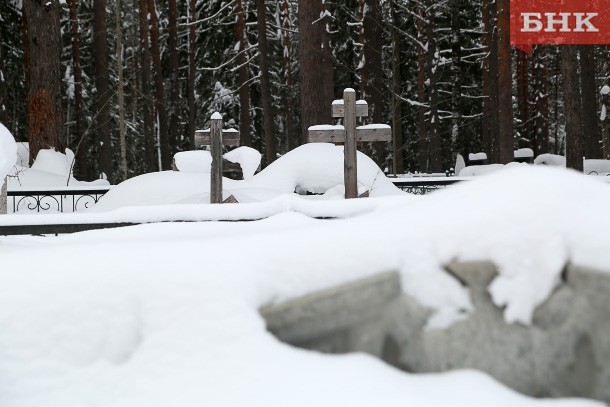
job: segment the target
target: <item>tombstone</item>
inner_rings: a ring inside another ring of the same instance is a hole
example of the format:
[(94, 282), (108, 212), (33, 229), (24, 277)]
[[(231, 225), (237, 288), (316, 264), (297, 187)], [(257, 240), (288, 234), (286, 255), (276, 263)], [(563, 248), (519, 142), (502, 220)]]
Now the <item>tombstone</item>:
[(312, 126), (308, 128), (308, 142), (321, 142), (344, 143), (344, 171), (345, 199), (358, 198), (357, 177), (357, 142), (372, 141), (392, 141), (391, 127), (387, 125), (375, 124), (360, 126), (356, 125), (357, 117), (368, 117), (368, 104), (363, 100), (356, 101), (356, 94), (354, 89), (348, 88), (344, 90), (344, 100), (332, 102), (332, 114), (334, 118), (343, 118), (343, 125), (331, 126), (326, 125)]
[(480, 153), (470, 153), (468, 159), (468, 166), (487, 165), (488, 163), (487, 158), (487, 154), (483, 152), (478, 152)]
[[(195, 136), (195, 145), (198, 147), (204, 145), (210, 145), (210, 150), (212, 157), (211, 172), (210, 195), (210, 203), (223, 203), (222, 180), (222, 145), (239, 145), (239, 132), (235, 129), (230, 129), (222, 130), (222, 116), (217, 111), (211, 116), (210, 125), (210, 129), (196, 131)], [(230, 200), (231, 196), (227, 201), (233, 202), (236, 199)]]
[(532, 164), (534, 163), (534, 153), (532, 149), (528, 148), (520, 148), (522, 149), (515, 150), (514, 153), (514, 160), (515, 162)]
[(3, 178), (5, 179), (0, 179), (0, 181), (2, 184), (0, 188), (0, 215), (5, 214), (7, 214), (8, 209), (7, 196), (7, 178)]

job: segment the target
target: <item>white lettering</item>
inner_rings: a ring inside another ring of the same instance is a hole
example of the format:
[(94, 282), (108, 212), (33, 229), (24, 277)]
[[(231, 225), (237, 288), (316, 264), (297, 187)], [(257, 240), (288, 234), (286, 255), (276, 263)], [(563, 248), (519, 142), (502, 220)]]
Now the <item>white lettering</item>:
[[(594, 17), (598, 16), (598, 13), (586, 13), (586, 17), (583, 19), (585, 13), (573, 13), (576, 18), (576, 27), (573, 32), (598, 32), (600, 31), (589, 21)], [(582, 26), (586, 26), (587, 27), (586, 31)]]
[(541, 13), (522, 13), (523, 20), (524, 24), (522, 32), (540, 32), (543, 28), (543, 24), (541, 20)]
[(558, 13), (544, 13), (547, 18), (547, 27), (546, 32), (556, 32), (555, 25), (561, 25), (560, 32), (570, 32), (569, 23), (569, 17), (572, 13), (559, 13), (560, 19), (554, 17), (558, 15)]

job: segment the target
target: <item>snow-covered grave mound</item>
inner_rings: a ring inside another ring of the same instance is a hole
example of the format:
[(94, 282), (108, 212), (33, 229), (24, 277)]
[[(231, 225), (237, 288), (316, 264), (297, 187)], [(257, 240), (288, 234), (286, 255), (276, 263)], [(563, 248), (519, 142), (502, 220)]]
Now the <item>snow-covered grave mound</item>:
[[(259, 202), (298, 192), (308, 192), (326, 195), (321, 199), (340, 199), (344, 193), (343, 148), (324, 143), (302, 145), (286, 154), (255, 175), (251, 175), (258, 165), (257, 157), (248, 150), (241, 150), (240, 154), (228, 155), (226, 159), (238, 161), (244, 170), (244, 180), (239, 181), (223, 178), (223, 191), (225, 199), (232, 195), (241, 203)], [(106, 211), (128, 206), (159, 205), (178, 203), (209, 203), (210, 177), (196, 171), (208, 172), (209, 161), (207, 152), (198, 152), (180, 157), (182, 167), (192, 172), (174, 171), (145, 174), (128, 180), (118, 185), (108, 192), (92, 210), (97, 211)], [(405, 194), (397, 188), (391, 182), (371, 159), (362, 153), (358, 153), (358, 171), (359, 193), (370, 191), (370, 197)], [(200, 167), (195, 161), (199, 158), (203, 159)]]
[(17, 153), (17, 164), (10, 170), (8, 183), (9, 189), (17, 189), (22, 188), (31, 189), (58, 188), (92, 186), (109, 186), (108, 181), (102, 179), (89, 182), (76, 180), (73, 176), (72, 172), (74, 161), (74, 153), (68, 148), (65, 153), (58, 152), (52, 149), (44, 149), (40, 150), (31, 168), (28, 164), (28, 151), (24, 143), (19, 143), (19, 147)]
[[(404, 374), (367, 355), (328, 356), (292, 348), (268, 334), (258, 308), (383, 271), (400, 270), (404, 292), (434, 311), (429, 327), (444, 326), (466, 316), (471, 306), (466, 288), (444, 271), (443, 265), (453, 260), (492, 260), (500, 272), (489, 288), (494, 302), (504, 309), (505, 320), (529, 323), (533, 311), (556, 285), (566, 261), (610, 271), (610, 254), (606, 237), (610, 222), (606, 215), (610, 192), (607, 186), (583, 175), (560, 169), (517, 166), (417, 199), (391, 197), (394, 205), (347, 220), (319, 221), (290, 211), (258, 222), (232, 223), (165, 223), (47, 238), (0, 238), (0, 392), (3, 407), (44, 406), (267, 406), (528, 406), (553, 404), (559, 406), (591, 406), (603, 404), (580, 400), (542, 401), (524, 397), (504, 388), (484, 374), (468, 371), (422, 375)], [(217, 206), (248, 208), (259, 204)], [(286, 188), (300, 183), (295, 178)], [(186, 206), (174, 206), (177, 213)]]

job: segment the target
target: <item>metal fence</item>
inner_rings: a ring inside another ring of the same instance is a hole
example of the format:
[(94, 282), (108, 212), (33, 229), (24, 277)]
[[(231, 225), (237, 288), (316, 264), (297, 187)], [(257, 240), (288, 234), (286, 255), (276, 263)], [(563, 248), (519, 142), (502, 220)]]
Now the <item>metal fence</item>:
[(96, 204), (102, 196), (110, 190), (110, 187), (81, 187), (77, 188), (55, 189), (14, 189), (7, 192), (9, 213), (25, 212), (44, 213), (58, 213), (75, 212), (89, 208)]

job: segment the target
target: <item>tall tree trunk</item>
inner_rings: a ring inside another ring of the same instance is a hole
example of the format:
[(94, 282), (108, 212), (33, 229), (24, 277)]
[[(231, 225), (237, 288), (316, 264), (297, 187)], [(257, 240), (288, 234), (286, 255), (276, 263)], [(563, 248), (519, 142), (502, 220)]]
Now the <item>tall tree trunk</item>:
[(189, 149), (195, 149), (195, 122), (196, 118), (195, 95), (195, 87), (196, 65), (195, 59), (196, 49), (196, 28), (195, 24), (196, 18), (196, 0), (189, 0), (189, 25), (188, 54), (189, 65), (187, 97), (188, 109), (188, 131)]
[(583, 147), (582, 120), (583, 116), (578, 71), (578, 46), (572, 45), (564, 45), (562, 49), (562, 56), (561, 60), (562, 74), (564, 82), (564, 107), (566, 123), (566, 155), (567, 167), (583, 171), (583, 165), (584, 145)]
[[(418, 153), (419, 171), (428, 172), (429, 162), (429, 140), (426, 131), (426, 107), (427, 102), (426, 93), (426, 58), (424, 49), (419, 45), (417, 50), (418, 54), (418, 96), (419, 104), (417, 108), (418, 116), (417, 126), (418, 136)], [(416, 25), (418, 34), (418, 41), (422, 44), (426, 43), (425, 25), (422, 21), (425, 17), (423, 9), (423, 4), (420, 3), (418, 10), (419, 18)]]
[(250, 116), (250, 90), (249, 85), (248, 56), (247, 51), (249, 44), (247, 38), (246, 16), (243, 7), (242, 0), (237, 0), (235, 10), (237, 21), (235, 32), (236, 40), (240, 43), (236, 61), (239, 67), (238, 72), (240, 107), (240, 144), (246, 146), (252, 146), (252, 140), (250, 130), (251, 121)]
[[(364, 65), (362, 69), (363, 89), (365, 97), (371, 110), (370, 115), (374, 123), (384, 123), (383, 89), (383, 62), (382, 58), (383, 40), (383, 30), (381, 6), (379, 0), (366, 0), (365, 5), (363, 18), (364, 40), (363, 52), (364, 56)], [(375, 161), (381, 168), (385, 167), (387, 159), (387, 143), (377, 142), (371, 146), (374, 152), (373, 157)]]
[[(4, 72), (4, 60), (3, 45), (0, 41), (0, 123), (6, 123), (8, 128), (7, 117), (7, 110), (5, 104), (7, 88), (6, 83), (6, 78)], [(3, 24), (0, 24), (0, 39), (3, 38)]]
[(113, 182), (113, 168), (111, 135), (110, 124), (110, 107), (111, 93), (109, 83), (109, 76), (108, 47), (106, 16), (106, 0), (96, 0), (94, 3), (94, 14), (93, 25), (94, 33), (93, 38), (95, 53), (95, 83), (97, 91), (96, 95), (97, 99), (97, 132), (100, 146), (100, 168), (101, 172), (105, 173), (109, 181)]
[(583, 142), (584, 156), (588, 159), (597, 159), (601, 158), (600, 138), (597, 97), (598, 91), (596, 81), (596, 73), (595, 50), (594, 45), (579, 45), (580, 64), (580, 79), (582, 99), (583, 122)]
[(120, 173), (123, 181), (127, 179), (128, 175), (127, 170), (126, 128), (125, 113), (124, 88), (123, 55), (123, 39), (121, 13), (121, 8), (122, 0), (116, 0), (115, 8), (116, 44), (116, 57), (118, 78), (117, 89), (118, 100), (119, 126), (120, 164), (119, 162)]
[(404, 155), (405, 145), (402, 132), (402, 87), (401, 64), (401, 46), (400, 35), (397, 27), (399, 26), (398, 16), (396, 8), (396, 0), (392, 0), (390, 5), (392, 18), (391, 36), (392, 44), (392, 121), (393, 143), (393, 170), (394, 174), (404, 174)]
[(269, 76), (269, 60), (267, 40), (266, 9), (265, 0), (257, 0), (257, 14), (258, 40), (261, 74), (261, 99), (263, 111), (263, 116), (266, 165), (268, 165), (274, 161), (277, 153), (276, 148), (275, 135), (273, 129), (273, 115), (271, 99), (271, 86)]
[(169, 122), (169, 141), (171, 157), (178, 151), (180, 130), (180, 118), (181, 114), (180, 101), (180, 86), (179, 73), (178, 42), (177, 19), (177, 4), (176, 0), (169, 0), (168, 33), (169, 63), (169, 70), (170, 96), (168, 110), (170, 115)]
[(155, 141), (154, 128), (152, 116), (153, 106), (152, 107), (151, 81), (151, 65), (148, 40), (149, 36), (148, 21), (147, 17), (148, 13), (147, 0), (139, 0), (140, 48), (141, 80), (141, 94), (143, 114), (143, 126), (145, 154), (145, 163), (147, 172), (154, 172), (157, 168), (154, 149)]
[(80, 48), (79, 41), (80, 35), (77, 0), (70, 0), (69, 5), (70, 11), (72, 55), (74, 84), (74, 100), (75, 122), (75, 139), (74, 150), (76, 163), (75, 168), (76, 177), (83, 180), (92, 178), (92, 173), (89, 167), (89, 162), (87, 158), (87, 150), (88, 146), (85, 137), (85, 128), (84, 115), (82, 71), (80, 60)]
[(488, 157), (491, 157), (491, 143), (490, 124), (494, 121), (491, 117), (490, 100), (490, 67), (491, 51), (490, 47), (492, 34), (492, 26), (490, 21), (489, 0), (482, 0), (482, 15), (483, 29), (482, 42), (483, 48), (488, 54), (482, 61), (482, 110), (481, 137), (482, 151), (486, 153)]
[(34, 161), (40, 149), (54, 149), (61, 152), (65, 152), (65, 142), (62, 135), (63, 129), (63, 123), (60, 56), (62, 48), (59, 11), (60, 6), (57, 0), (50, 1), (43, 3), (36, 0), (23, 0), (24, 33), (26, 41), (24, 45), (26, 76), (28, 134), (30, 153), (30, 164)]
[(454, 147), (454, 151), (465, 157), (468, 149), (466, 136), (460, 130), (461, 120), (462, 122), (460, 109), (461, 105), (461, 96), (463, 80), (462, 69), (461, 33), (460, 14), (463, 10), (463, 5), (461, 0), (451, 0), (450, 4), (451, 14), (451, 40), (452, 60), (451, 69), (453, 82), (452, 85), (452, 95), (451, 99), (452, 107), (452, 143)]
[(488, 123), (489, 133), (489, 143), (487, 147), (490, 151), (486, 151), (489, 161), (498, 162), (498, 156), (499, 122), (498, 118), (499, 112), (499, 99), (500, 95), (499, 84), (499, 67), (500, 63), (499, 59), (498, 34), (498, 2), (493, 0), (488, 0), (488, 23), (489, 57), (489, 74), (488, 99), (489, 119)]
[(498, 102), (499, 106), (498, 115), (498, 126), (499, 130), (497, 142), (497, 153), (495, 157), (495, 162), (505, 164), (514, 161), (514, 155), (513, 114), (512, 107), (512, 81), (510, 33), (510, 0), (497, 0), (498, 30), (498, 81), (499, 93)]
[(308, 127), (319, 124), (328, 124), (332, 121), (331, 106), (334, 91), (333, 82), (333, 62), (330, 47), (330, 35), (327, 28), (327, 17), (320, 18), (326, 12), (323, 0), (312, 0), (305, 2), (300, 2), (298, 11), (299, 31), (299, 53), (301, 76), (301, 105), (302, 137), (303, 143), (307, 143), (307, 135)]
[(161, 170), (170, 170), (172, 167), (172, 159), (169, 140), (167, 122), (167, 107), (165, 103), (165, 97), (164, 82), (161, 61), (159, 38), (158, 19), (155, 4), (155, 0), (148, 0), (148, 9), (150, 17), (150, 25), (151, 53), (154, 70), (153, 74), (155, 86), (155, 96), (154, 101), (158, 125), (161, 159)]
[(534, 124), (535, 128), (535, 137), (534, 152), (535, 156), (549, 152), (549, 123), (548, 66), (548, 59), (545, 45), (539, 45), (535, 47), (534, 59), (535, 61), (535, 70), (534, 74), (536, 89), (534, 90), (535, 98), (535, 102), (536, 116)]
[(519, 126), (518, 126), (520, 135), (519, 146), (522, 147), (530, 147), (535, 150), (535, 136), (530, 134), (529, 115), (529, 65), (528, 56), (523, 50), (516, 50), (517, 56), (517, 99)]
[(283, 0), (282, 7), (282, 25), (284, 30), (282, 31), (283, 39), (283, 54), (284, 58), (283, 63), (285, 79), (286, 83), (285, 88), (285, 92), (286, 126), (286, 135), (287, 150), (289, 151), (299, 146), (300, 142), (300, 138), (295, 127), (293, 99), (292, 91), (293, 87), (292, 54), (292, 50), (290, 34), (291, 26), (290, 21), (291, 17), (289, 0)]
[(428, 172), (434, 173), (438, 173), (442, 172), (442, 160), (441, 143), (439, 131), (439, 119), (438, 76), (438, 69), (437, 42), (435, 28), (435, 15), (436, 13), (434, 0), (427, 0), (428, 11), (427, 18), (428, 22), (426, 29), (428, 44), (428, 48), (426, 56), (426, 68), (428, 84), (428, 94), (430, 110), (429, 111), (428, 129), (429, 143), (429, 165)]
[(561, 154), (561, 148), (559, 140), (559, 78), (562, 70), (561, 63), (562, 58), (560, 48), (559, 46), (555, 46), (554, 49), (554, 82), (553, 86), (554, 96), (554, 130), (554, 154), (558, 155)]

